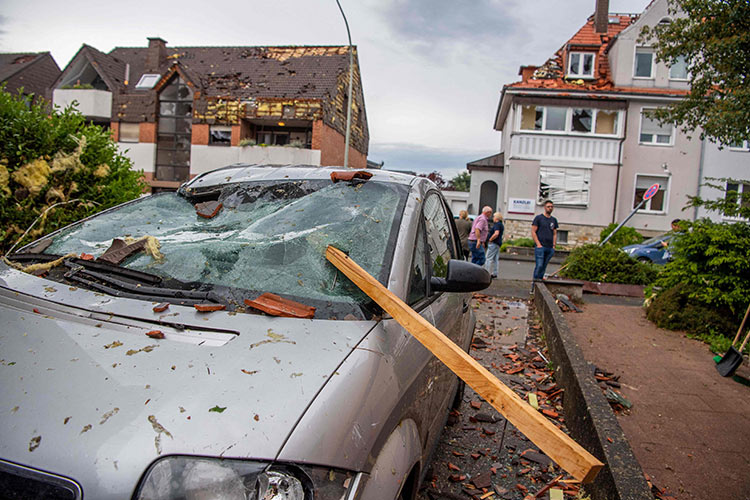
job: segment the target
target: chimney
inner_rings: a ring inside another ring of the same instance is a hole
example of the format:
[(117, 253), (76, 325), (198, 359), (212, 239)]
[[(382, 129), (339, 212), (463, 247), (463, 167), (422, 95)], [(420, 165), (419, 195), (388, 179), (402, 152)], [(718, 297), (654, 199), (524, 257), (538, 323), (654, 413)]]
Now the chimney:
[(519, 70), (519, 75), (523, 76), (522, 77), (522, 81), (525, 82), (532, 78), (534, 73), (538, 68), (537, 66), (521, 66)]
[(595, 0), (594, 25), (595, 31), (596, 33), (607, 34), (608, 28), (609, 0)]
[(161, 73), (160, 68), (161, 64), (166, 60), (167, 53), (166, 52), (166, 41), (158, 37), (149, 37), (148, 39), (149, 43), (147, 51), (145, 69), (146, 72), (155, 73)]

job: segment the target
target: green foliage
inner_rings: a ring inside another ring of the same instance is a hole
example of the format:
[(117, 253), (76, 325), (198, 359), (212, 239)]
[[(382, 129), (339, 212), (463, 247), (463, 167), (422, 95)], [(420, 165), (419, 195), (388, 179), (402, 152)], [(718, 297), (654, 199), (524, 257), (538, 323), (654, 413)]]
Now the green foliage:
[(647, 318), (661, 328), (685, 331), (689, 336), (700, 339), (709, 344), (713, 352), (724, 353), (731, 344), (731, 336), (735, 333), (738, 326), (733, 320), (734, 315), (729, 311), (708, 306), (700, 301), (695, 295), (696, 290), (688, 285), (681, 283), (656, 296), (650, 304), (647, 310)]
[(135, 198), (143, 192), (142, 173), (131, 170), (131, 161), (119, 152), (108, 131), (87, 122), (81, 114), (71, 107), (50, 113), (45, 102), (33, 102), (27, 97), (6, 93), (3, 86), (0, 90), (0, 251), (5, 253), (45, 210), (53, 206), (20, 243), (24, 244), (43, 235), (96, 212)]
[(564, 263), (566, 267), (560, 272), (560, 276), (576, 279), (591, 281), (627, 284), (635, 284), (646, 285), (652, 283), (658, 274), (657, 268), (651, 264), (638, 262), (613, 245), (600, 246), (593, 244), (588, 244), (577, 248), (572, 251)]
[(750, 225), (744, 222), (734, 223), (716, 223), (704, 218), (692, 223), (683, 220), (683, 226), (689, 230), (681, 234), (670, 243), (670, 250), (674, 256), (673, 261), (667, 264), (654, 284), (666, 291), (681, 284), (688, 288), (689, 298), (697, 304), (720, 311), (727, 311), (734, 321), (744, 312), (750, 298)]
[(687, 64), (691, 93), (685, 98), (667, 107), (660, 108), (652, 114), (659, 120), (680, 125), (687, 133), (701, 128), (701, 137), (706, 136), (726, 145), (750, 138), (750, 81), (747, 77), (750, 72), (750, 3), (746, 0), (670, 0), (670, 13), (674, 22), (644, 28), (641, 34), (641, 42), (655, 46), (657, 60), (672, 64), (680, 57), (684, 57)]
[[(612, 245), (618, 248), (633, 244), (640, 243), (644, 240), (643, 236), (631, 227), (623, 226), (607, 243), (607, 245)], [(600, 241), (602, 241), (616, 228), (617, 224), (615, 223), (611, 223), (600, 232)]]
[(94, 89), (93, 85), (89, 84), (85, 84), (77, 83), (76, 84), (70, 85), (64, 85), (60, 88), (65, 89)]
[(470, 172), (462, 172), (453, 177), (449, 182), (449, 186), (458, 191), (469, 192), (470, 190), (471, 176)]
[(533, 248), (535, 245), (531, 238), (520, 238), (513, 240), (507, 240), (501, 245), (500, 252), (506, 252), (508, 248), (513, 246), (518, 247), (524, 247)]
[[(688, 206), (703, 207), (708, 210), (717, 212), (725, 216), (732, 217), (738, 217), (750, 220), (750, 188), (750, 180), (742, 180), (727, 178), (717, 178), (707, 177), (708, 182), (701, 184), (721, 191), (725, 193), (720, 199), (706, 200), (698, 197), (688, 196), (689, 200)], [(733, 184), (737, 186), (743, 184), (747, 186), (741, 194), (734, 190), (726, 191), (727, 184)]]

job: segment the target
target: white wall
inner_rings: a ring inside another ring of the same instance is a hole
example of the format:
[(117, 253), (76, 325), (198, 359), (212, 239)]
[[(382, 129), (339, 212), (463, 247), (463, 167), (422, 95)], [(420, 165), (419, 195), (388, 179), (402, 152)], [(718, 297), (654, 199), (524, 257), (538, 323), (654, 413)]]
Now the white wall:
[[(732, 149), (726, 146), (722, 149), (715, 143), (708, 141), (704, 141), (704, 160), (701, 183), (707, 182), (707, 177), (720, 178), (731, 178), (737, 180), (746, 180), (750, 183), (750, 150), (742, 150)], [(700, 191), (700, 196), (705, 199), (718, 199), (724, 196), (724, 191), (717, 190), (709, 187), (701, 186)], [(719, 214), (715, 212), (709, 212), (702, 207), (697, 212), (697, 217), (707, 217), (716, 222), (720, 222), (725, 219)], [(718, 185), (721, 181), (709, 181)]]
[(320, 165), (320, 151), (300, 148), (270, 146), (266, 147), (256, 146), (238, 147), (191, 145), (191, 175), (198, 175), (222, 167), (236, 163), (261, 164), (291, 164)]
[(63, 109), (75, 101), (78, 103), (76, 107), (84, 116), (110, 119), (112, 107), (112, 92), (93, 89), (55, 89), (53, 92), (53, 104), (59, 106)]
[(133, 170), (140, 170), (153, 173), (155, 170), (156, 144), (152, 143), (135, 143), (117, 142), (118, 146), (121, 152), (127, 157), (133, 161)]
[(450, 208), (453, 215), (458, 215), (460, 210), (468, 210), (468, 206), (470, 193), (461, 191), (441, 191), (446, 200)]

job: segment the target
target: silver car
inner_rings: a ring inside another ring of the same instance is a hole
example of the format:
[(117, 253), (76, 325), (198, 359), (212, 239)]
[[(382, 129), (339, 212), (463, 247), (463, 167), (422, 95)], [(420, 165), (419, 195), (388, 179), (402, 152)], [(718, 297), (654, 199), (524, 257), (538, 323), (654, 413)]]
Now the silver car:
[(379, 170), (348, 181), (331, 168), (235, 165), (200, 175), (175, 192), (147, 196), (68, 226), (21, 249), (0, 265), (0, 490), (3, 498), (176, 500), (371, 499), (413, 498), (459, 388), (458, 379), (324, 258), (327, 244), (338, 247), (462, 347), (468, 350), (474, 327), (468, 292), (486, 287), (491, 280), (484, 269), (456, 259), (460, 251), (452, 216), (436, 186), (426, 179)]

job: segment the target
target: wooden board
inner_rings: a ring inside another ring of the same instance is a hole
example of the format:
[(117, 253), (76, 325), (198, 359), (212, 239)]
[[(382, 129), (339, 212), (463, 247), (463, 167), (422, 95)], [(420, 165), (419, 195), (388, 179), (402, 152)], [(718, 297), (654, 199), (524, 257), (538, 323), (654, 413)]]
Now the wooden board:
[(524, 401), (520, 397), (436, 328), (422, 317), (341, 251), (329, 245), (325, 257), (338, 269), (352, 281), (460, 378), (471, 387), (556, 463), (575, 478), (583, 483), (592, 482), (603, 464)]

